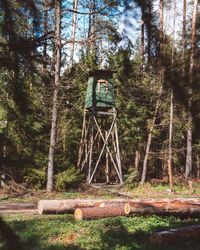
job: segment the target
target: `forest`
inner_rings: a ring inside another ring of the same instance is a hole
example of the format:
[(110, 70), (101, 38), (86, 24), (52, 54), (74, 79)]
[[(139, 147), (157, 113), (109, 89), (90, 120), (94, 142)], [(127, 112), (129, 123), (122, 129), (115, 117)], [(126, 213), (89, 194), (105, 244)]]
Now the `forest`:
[(2, 0), (0, 4), (0, 249), (17, 250), (50, 249), (54, 250), (73, 249), (99, 249), (184, 250), (188, 249), (199, 250), (200, 240), (200, 76), (200, 2), (196, 0), (11, 0)]
[(0, 42), (0, 93), (1, 97), (0, 108), (0, 146), (1, 184), (3, 185), (12, 181), (31, 188), (52, 190), (64, 190), (86, 182), (86, 174), (77, 168), (78, 152), (80, 144), (84, 105), (88, 76), (87, 69), (100, 69), (115, 70), (115, 88), (118, 131), (124, 184), (134, 187), (150, 181), (169, 183), (169, 188), (173, 191), (173, 179), (176, 181), (193, 179), (198, 181), (200, 174), (200, 138), (199, 67), (199, 22), (198, 1), (117, 1), (97, 0), (52, 1), (48, 0), (40, 1), (6, 1), (1, 1)]

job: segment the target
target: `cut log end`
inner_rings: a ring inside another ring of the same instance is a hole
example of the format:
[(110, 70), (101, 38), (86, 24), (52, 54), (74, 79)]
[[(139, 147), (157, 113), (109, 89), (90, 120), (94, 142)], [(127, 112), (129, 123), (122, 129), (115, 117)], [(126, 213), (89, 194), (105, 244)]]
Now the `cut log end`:
[[(184, 199), (176, 199), (128, 199), (117, 199), (104, 200), (96, 199), (77, 199), (55, 200), (40, 200), (38, 203), (38, 212), (40, 215), (45, 214), (70, 213), (74, 213), (76, 208), (82, 209), (83, 208), (98, 208), (96, 207), (106, 208), (103, 210), (99, 210), (91, 211), (92, 214), (97, 212), (100, 213), (104, 210), (104, 214), (108, 214), (108, 210), (112, 214), (120, 212), (124, 215), (129, 213), (143, 215), (149, 214), (166, 215), (191, 216), (195, 217), (200, 215), (200, 198)], [(83, 219), (85, 216), (85, 211), (81, 211), (83, 212)]]
[(83, 216), (82, 210), (79, 208), (77, 208), (74, 213), (74, 217), (76, 221), (78, 221), (82, 220)]
[(83, 219), (89, 220), (92, 219), (96, 219), (109, 217), (124, 216), (128, 215), (130, 211), (130, 205), (126, 203), (127, 204), (115, 204), (115, 206), (98, 207), (84, 208), (77, 208), (74, 213), (74, 216), (75, 220), (79, 221)]
[(127, 204), (129, 203), (125, 204), (124, 209), (125, 214), (128, 215), (130, 212), (131, 208), (129, 204)]
[(38, 203), (38, 212), (40, 215), (44, 213), (44, 210), (43, 207), (44, 209), (43, 202), (41, 199)]

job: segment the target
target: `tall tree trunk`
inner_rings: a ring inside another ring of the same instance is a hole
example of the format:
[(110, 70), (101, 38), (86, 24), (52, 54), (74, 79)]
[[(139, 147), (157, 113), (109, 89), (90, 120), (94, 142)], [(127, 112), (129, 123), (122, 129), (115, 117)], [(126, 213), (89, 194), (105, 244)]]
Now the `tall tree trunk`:
[[(173, 87), (171, 87), (170, 102), (170, 118), (169, 135), (169, 149), (168, 166), (168, 172), (169, 180), (170, 190), (173, 190), (173, 186), (172, 171), (172, 143), (173, 125), (173, 108), (174, 110), (173, 103), (174, 96), (173, 91)], [(176, 9), (176, 0), (174, 0), (174, 9), (173, 26), (173, 31), (172, 48), (172, 74), (174, 74), (174, 55), (175, 33), (175, 26), (177, 10)]]
[(162, 87), (163, 85), (162, 84), (159, 92), (158, 97), (156, 104), (155, 112), (154, 115), (150, 129), (148, 136), (147, 144), (146, 148), (145, 155), (143, 163), (143, 168), (141, 180), (140, 184), (143, 185), (146, 179), (147, 171), (147, 164), (150, 148), (152, 139), (152, 135), (154, 128), (157, 114), (161, 103), (161, 99), (163, 87)]
[[(96, 64), (96, 44), (95, 40), (96, 36), (95, 32), (96, 20), (96, 15), (94, 14), (89, 14), (88, 25), (88, 40), (87, 53), (87, 57), (89, 64), (89, 66), (93, 68)], [(96, 10), (96, 0), (90, 0), (89, 8), (89, 12), (92, 13), (94, 13)]]
[(159, 16), (160, 14), (160, 32), (159, 36), (160, 44), (159, 48), (160, 50), (160, 59), (162, 62), (163, 47), (163, 26), (164, 28), (163, 23), (164, 18), (163, 13), (163, 0), (160, 0), (160, 9), (159, 14), (160, 12)]
[[(1, 167), (2, 172), (0, 178), (0, 188), (6, 187), (5, 186), (5, 177), (6, 177), (4, 173), (4, 172), (6, 168), (5, 163), (4, 165), (7, 155), (7, 142), (8, 126), (8, 122), (7, 117), (6, 115), (6, 120), (4, 121), (5, 123), (5, 127), (3, 139), (3, 163)], [(7, 98), (8, 100), (8, 96), (7, 94)]]
[(197, 162), (197, 178), (200, 178), (200, 163), (198, 154), (196, 158), (197, 160), (196, 164)]
[(140, 151), (138, 150), (136, 150), (135, 155), (135, 165), (134, 163), (135, 167), (134, 165), (135, 172), (137, 173), (138, 176), (139, 168), (140, 155)]
[(168, 167), (168, 173), (170, 189), (171, 191), (173, 190), (173, 186), (172, 171), (172, 141), (173, 125), (173, 88), (171, 87), (170, 104), (170, 118), (169, 135), (169, 150)]
[[(95, 42), (96, 38), (96, 16), (94, 13), (91, 18), (92, 22), (91, 31), (91, 42), (92, 40), (91, 45), (91, 65), (94, 66), (96, 65), (96, 40)], [(96, 0), (92, 0), (92, 12), (95, 12), (96, 10)]]
[(183, 56), (183, 78), (185, 74), (185, 58), (186, 42), (186, 8), (187, 10), (186, 4), (186, 0), (183, 0), (183, 20), (182, 35), (182, 40), (183, 54), (182, 52)]
[(72, 24), (71, 40), (70, 58), (70, 65), (73, 65), (74, 57), (75, 44), (76, 28), (77, 16), (78, 0), (74, 0), (73, 3), (73, 9), (74, 13), (73, 11)]
[[(160, 38), (159, 36), (160, 42), (160, 49), (159, 62), (160, 78), (161, 86), (158, 94), (158, 98), (156, 104), (154, 116), (152, 122), (148, 136), (147, 144), (146, 148), (145, 155), (143, 163), (143, 168), (141, 180), (140, 184), (143, 185), (146, 179), (147, 171), (147, 163), (150, 149), (152, 138), (152, 134), (154, 129), (156, 118), (161, 102), (161, 98), (163, 90), (164, 71), (164, 69), (162, 66), (162, 60), (163, 42), (163, 0), (160, 0)], [(151, 4), (149, 3), (148, 3), (149, 5)]]
[(43, 49), (43, 56), (44, 60), (43, 67), (42, 71), (43, 69), (43, 74), (47, 73), (46, 72), (47, 64), (47, 36), (46, 38), (48, 31), (48, 1), (46, 0), (44, 2), (44, 33), (45, 37)]
[(50, 143), (49, 152), (48, 162), (47, 183), (47, 192), (49, 192), (53, 191), (53, 187), (54, 167), (54, 152), (56, 144), (56, 127), (57, 123), (58, 105), (58, 95), (60, 84), (60, 76), (61, 56), (61, 39), (60, 34), (61, 36), (61, 1), (59, 0), (55, 0), (55, 79), (54, 84), (53, 101), (51, 127)]
[(141, 9), (142, 13), (141, 18), (141, 57), (142, 67), (142, 71), (143, 73), (144, 63), (144, 15), (145, 11), (144, 0), (142, 0), (142, 4)]
[(147, 19), (145, 23), (146, 23), (147, 33), (147, 53), (148, 65), (150, 64), (151, 60), (151, 52), (152, 36), (152, 1), (150, 0), (144, 0), (144, 6), (145, 10), (146, 14), (145, 12), (146, 19)]
[(188, 118), (189, 126), (187, 132), (187, 144), (186, 163), (185, 173), (185, 177), (187, 180), (192, 170), (192, 115), (191, 111), (192, 105), (192, 91), (193, 75), (195, 60), (195, 50), (196, 30), (196, 22), (197, 16), (198, 0), (194, 0), (193, 6), (192, 23), (191, 45), (190, 63), (189, 74), (189, 81), (188, 92), (189, 96), (188, 103)]

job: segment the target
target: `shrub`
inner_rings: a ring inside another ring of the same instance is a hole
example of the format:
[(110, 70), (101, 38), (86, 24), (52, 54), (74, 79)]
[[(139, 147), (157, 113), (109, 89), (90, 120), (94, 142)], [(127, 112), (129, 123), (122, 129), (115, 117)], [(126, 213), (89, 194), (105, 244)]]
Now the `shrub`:
[(75, 187), (79, 185), (83, 177), (83, 176), (77, 168), (73, 166), (71, 166), (66, 170), (55, 175), (55, 188), (58, 190), (65, 190), (67, 188), (71, 187)]
[(26, 184), (30, 187), (34, 187), (36, 189), (41, 189), (45, 188), (46, 184), (46, 172), (44, 168), (39, 168), (41, 169), (35, 168), (31, 168), (28, 172), (25, 177)]

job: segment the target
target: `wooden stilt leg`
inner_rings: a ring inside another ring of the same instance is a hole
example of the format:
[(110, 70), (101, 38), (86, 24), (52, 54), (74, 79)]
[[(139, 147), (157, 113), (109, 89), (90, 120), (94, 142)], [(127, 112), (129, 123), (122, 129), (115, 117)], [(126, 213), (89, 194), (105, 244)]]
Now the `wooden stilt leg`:
[[(87, 116), (85, 120), (84, 135), (83, 146), (84, 156), (83, 160), (81, 164), (81, 170), (83, 170), (85, 166), (86, 165), (87, 165), (89, 153), (90, 144), (89, 142), (88, 133), (90, 125), (90, 116), (89, 119)], [(81, 159), (82, 161), (82, 156)], [(86, 119), (88, 118), (88, 120)]]
[(120, 184), (123, 184), (122, 176), (121, 161), (120, 156), (118, 136), (117, 130), (116, 119), (116, 114), (115, 110), (107, 112), (94, 110), (90, 111), (86, 110), (84, 114), (83, 126), (82, 131), (81, 143), (79, 150), (78, 165), (82, 170), (87, 166), (87, 180), (88, 184), (94, 183), (97, 179), (97, 182), (100, 174), (102, 176), (103, 171), (102, 171), (101, 167), (105, 167), (105, 175), (106, 183), (110, 183), (112, 181), (112, 177), (110, 176), (111, 166), (113, 166), (117, 174)]
[(90, 143), (90, 154), (89, 152), (90, 156), (89, 158), (88, 173), (87, 181), (88, 183), (90, 182), (92, 167), (93, 158), (92, 160), (93, 152), (93, 135), (94, 131), (93, 122), (92, 123), (91, 133), (91, 137), (90, 140), (91, 138)]
[(84, 147), (84, 140), (85, 132), (86, 118), (86, 113), (84, 110), (83, 122), (82, 129), (81, 140), (79, 150), (78, 158), (77, 167), (80, 168), (80, 165), (83, 151)]
[[(108, 151), (106, 148), (106, 183), (109, 183), (110, 179), (109, 181), (109, 160), (108, 155), (109, 157), (108, 152)], [(105, 137), (107, 138), (108, 133), (109, 132), (105, 131)]]
[[(111, 160), (119, 178), (120, 182), (120, 184), (123, 184), (122, 177), (119, 172), (119, 169), (118, 169), (114, 160), (107, 144), (108, 140), (109, 137), (115, 124), (116, 120), (116, 114), (113, 114), (113, 119), (110, 129), (108, 133), (107, 138), (104, 138), (104, 137), (95, 117), (94, 118), (95, 123), (99, 131), (103, 141), (104, 141), (104, 145), (102, 150), (101, 155), (102, 156), (105, 146), (107, 150)], [(96, 164), (94, 171), (92, 175), (93, 176), (97, 168), (101, 157), (99, 157), (98, 162)]]
[[(121, 162), (120, 154), (119, 147), (118, 133), (117, 128), (117, 123), (115, 122), (114, 128), (115, 132), (116, 142), (116, 151), (117, 155), (116, 156), (118, 164), (119, 172), (121, 177), (121, 181), (122, 179), (122, 175)], [(123, 182), (123, 181), (120, 183), (122, 184)]]

